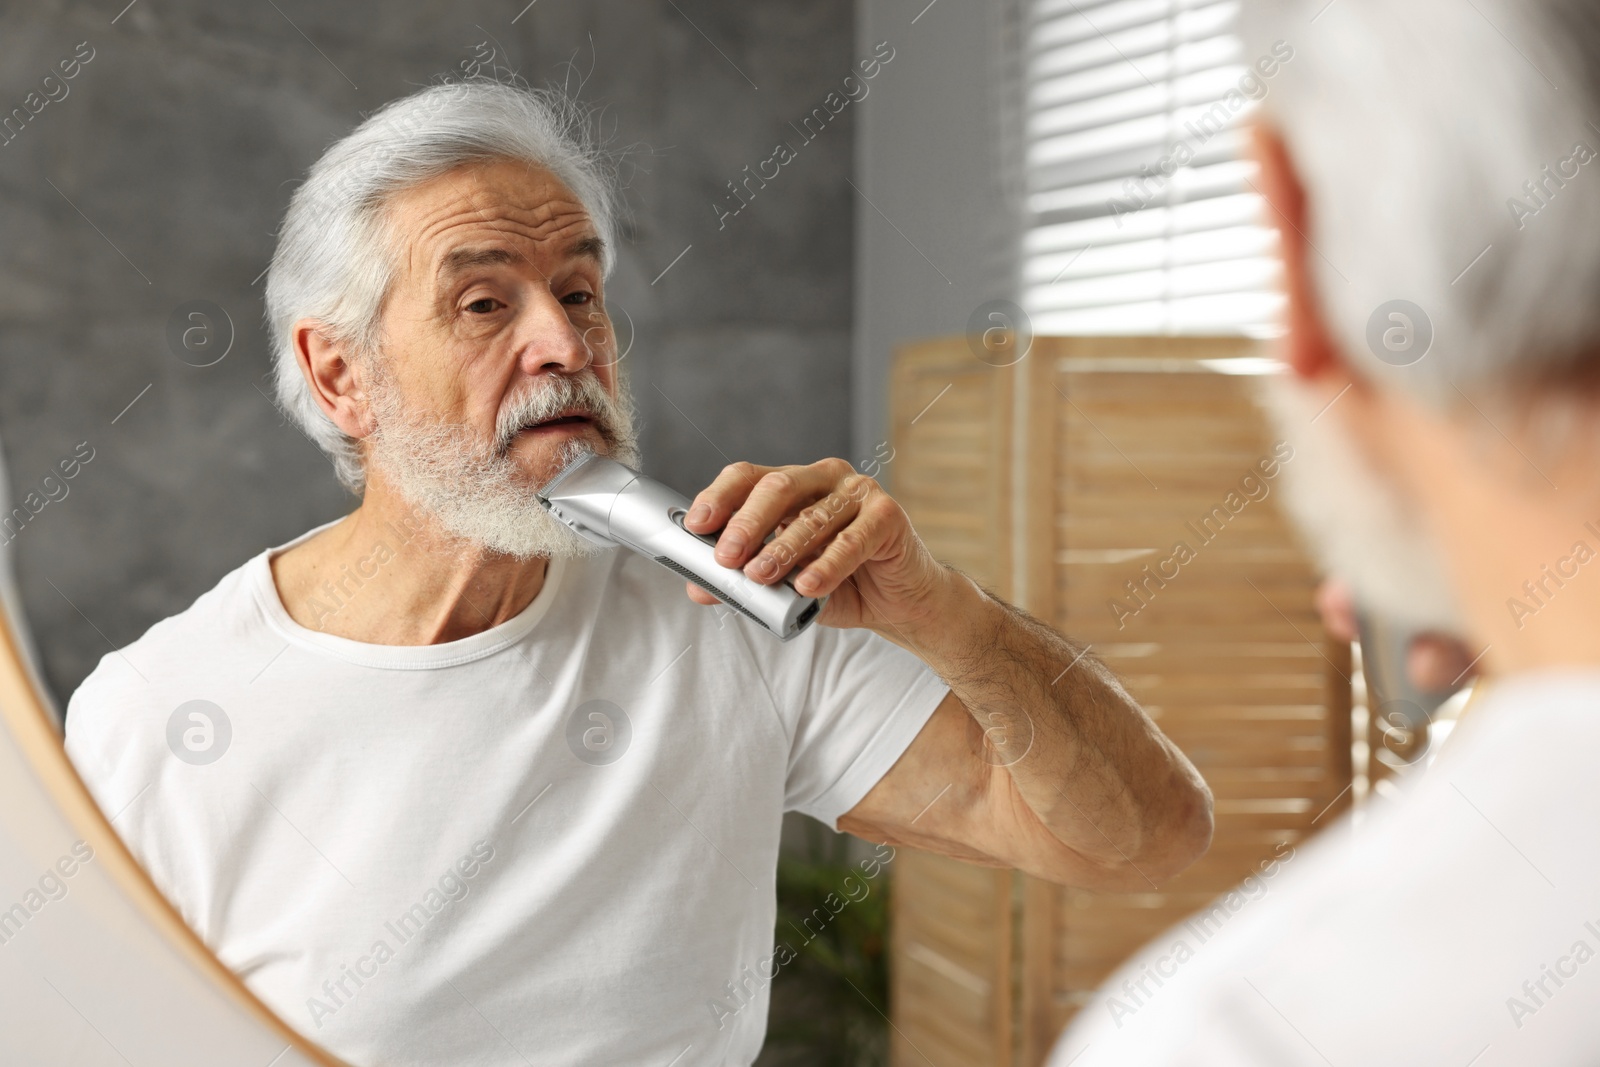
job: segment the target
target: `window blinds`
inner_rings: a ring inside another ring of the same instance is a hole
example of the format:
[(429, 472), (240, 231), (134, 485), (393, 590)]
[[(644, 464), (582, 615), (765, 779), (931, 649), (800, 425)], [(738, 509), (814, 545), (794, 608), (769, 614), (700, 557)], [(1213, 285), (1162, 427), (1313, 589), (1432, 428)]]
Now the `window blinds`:
[(1246, 56), (1235, 30), (1239, 0), (1032, 0), (1025, 37), (1023, 97), (1026, 216), (1021, 259), (1023, 303), (1036, 334), (1273, 333), (1281, 306), (1275, 232), (1264, 226), (1243, 124), (1272, 83), (1258, 71), (1281, 67), (1282, 58)]

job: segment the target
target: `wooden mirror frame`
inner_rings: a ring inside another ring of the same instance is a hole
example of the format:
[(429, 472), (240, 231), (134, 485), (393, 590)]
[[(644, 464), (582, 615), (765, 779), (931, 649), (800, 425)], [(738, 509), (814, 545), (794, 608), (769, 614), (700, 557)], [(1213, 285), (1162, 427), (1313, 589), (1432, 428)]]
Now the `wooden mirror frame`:
[[(120, 1056), (114, 1037), (136, 1040), (145, 1060), (175, 1067), (215, 1067), (221, 1063), (284, 1067), (300, 1064), (345, 1067), (288, 1026), (218, 960), (167, 901), (118, 836), (70, 762), (46, 701), (35, 689), (8, 621), (0, 612), (0, 829), (9, 846), (33, 855), (30, 864), (58, 849), (62, 832), (93, 849), (95, 876), (84, 881), (80, 872), (71, 883), (80, 916), (93, 931), (93, 958), (75, 964), (71, 943), (62, 955), (69, 975), (101, 984), (99, 1005), (115, 1002), (117, 1019), (95, 1021), (52, 982), (49, 986)], [(57, 950), (92, 931), (76, 929), (49, 947)], [(104, 987), (109, 978), (125, 983), (109, 995)], [(32, 929), (32, 919), (10, 941)]]

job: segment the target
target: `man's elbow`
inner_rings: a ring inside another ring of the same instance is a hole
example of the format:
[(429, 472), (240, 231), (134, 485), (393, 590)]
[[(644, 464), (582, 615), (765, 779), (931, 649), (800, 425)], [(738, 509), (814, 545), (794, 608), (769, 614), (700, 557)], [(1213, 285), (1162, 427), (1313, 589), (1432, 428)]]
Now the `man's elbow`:
[(1111, 892), (1144, 892), (1161, 890), (1166, 882), (1194, 864), (1209, 850), (1213, 832), (1213, 799), (1209, 789), (1197, 775), (1144, 813), (1137, 844), (1127, 842), (1120, 848), (1103, 835), (1099, 837), (1108, 847), (1097, 851), (1063, 850), (1057, 863), (1032, 872), (1048, 880), (1071, 887)]
[(1209, 787), (1197, 775), (1177, 788), (1160, 810), (1151, 813), (1151, 826), (1145, 837), (1145, 846), (1135, 861), (1138, 870), (1133, 877), (1141, 882), (1146, 878), (1159, 884), (1181, 873), (1203, 857), (1209, 849), (1214, 831), (1213, 798)]

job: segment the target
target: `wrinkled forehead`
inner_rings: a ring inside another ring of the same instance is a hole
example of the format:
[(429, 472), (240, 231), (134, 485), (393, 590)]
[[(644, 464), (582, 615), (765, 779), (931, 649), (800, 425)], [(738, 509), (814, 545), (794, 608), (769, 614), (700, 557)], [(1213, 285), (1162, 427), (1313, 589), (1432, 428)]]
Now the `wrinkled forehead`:
[(398, 283), (419, 294), (434, 294), (445, 289), (462, 274), (498, 263), (521, 265), (547, 276), (575, 259), (601, 267), (605, 244), (581, 199), (549, 169), (521, 161), (499, 160), (466, 164), (396, 194), (387, 204), (383, 216), (390, 249), (399, 270)]

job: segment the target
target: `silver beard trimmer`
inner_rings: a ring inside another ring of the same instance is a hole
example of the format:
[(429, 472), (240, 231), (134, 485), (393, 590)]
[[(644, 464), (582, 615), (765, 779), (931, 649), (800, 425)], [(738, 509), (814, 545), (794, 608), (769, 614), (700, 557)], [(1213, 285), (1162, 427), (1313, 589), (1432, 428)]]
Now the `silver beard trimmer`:
[(812, 624), (827, 598), (807, 598), (797, 593), (787, 579), (765, 586), (748, 578), (741, 570), (723, 566), (713, 558), (717, 536), (688, 532), (683, 522), (691, 501), (667, 486), (615, 460), (586, 451), (572, 460), (535, 495), (550, 513), (586, 539), (607, 547), (622, 546), (645, 556), (691, 581), (786, 642)]

